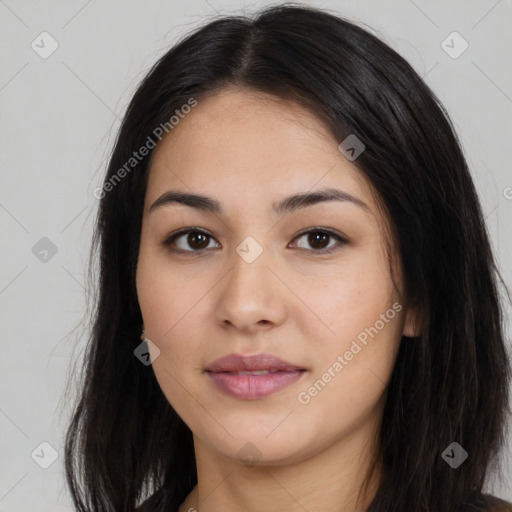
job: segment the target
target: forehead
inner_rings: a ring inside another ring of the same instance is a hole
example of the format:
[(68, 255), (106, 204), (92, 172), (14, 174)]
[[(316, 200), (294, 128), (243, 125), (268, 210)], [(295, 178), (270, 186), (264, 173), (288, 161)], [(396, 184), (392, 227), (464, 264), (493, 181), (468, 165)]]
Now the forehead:
[(296, 192), (312, 191), (316, 188), (337, 187), (352, 195), (365, 198), (367, 204), (373, 202), (370, 186), (362, 173), (338, 150), (338, 143), (320, 120), (310, 112), (297, 104), (256, 91), (234, 87), (229, 87), (198, 101), (198, 105), (182, 118), (157, 146), (152, 155), (147, 195), (153, 199), (167, 188), (176, 188), (219, 198), (223, 202), (231, 202), (238, 198), (242, 208), (255, 202), (269, 204), (278, 198)]

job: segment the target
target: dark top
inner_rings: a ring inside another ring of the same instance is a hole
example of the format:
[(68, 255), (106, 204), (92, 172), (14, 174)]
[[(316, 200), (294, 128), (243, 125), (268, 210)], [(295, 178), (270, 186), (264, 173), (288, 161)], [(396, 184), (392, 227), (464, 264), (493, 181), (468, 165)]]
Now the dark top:
[(490, 510), (494, 512), (512, 512), (512, 503), (509, 502), (491, 495), (483, 495), (486, 499), (490, 506)]
[[(150, 497), (136, 509), (136, 512), (178, 512), (178, 508), (174, 511), (168, 510), (163, 510), (161, 501), (162, 497), (162, 493), (160, 489)], [(486, 501), (489, 506), (488, 510), (491, 512), (512, 512), (512, 503), (506, 501), (500, 498), (487, 494), (483, 494), (482, 496)]]

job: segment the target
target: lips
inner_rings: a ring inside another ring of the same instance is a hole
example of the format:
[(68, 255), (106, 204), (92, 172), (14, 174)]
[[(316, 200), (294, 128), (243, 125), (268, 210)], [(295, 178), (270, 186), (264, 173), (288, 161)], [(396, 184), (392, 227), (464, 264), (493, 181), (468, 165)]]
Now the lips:
[(249, 373), (258, 372), (297, 371), (305, 369), (294, 365), (272, 354), (266, 353), (250, 355), (231, 354), (216, 360), (205, 369), (211, 373), (230, 372), (234, 373), (243, 372)]
[(232, 397), (245, 400), (256, 400), (267, 396), (300, 380), (307, 371), (271, 354), (262, 353), (250, 356), (245, 356), (237, 354), (232, 354), (219, 359), (212, 363), (206, 370), (208, 376), (218, 390)]

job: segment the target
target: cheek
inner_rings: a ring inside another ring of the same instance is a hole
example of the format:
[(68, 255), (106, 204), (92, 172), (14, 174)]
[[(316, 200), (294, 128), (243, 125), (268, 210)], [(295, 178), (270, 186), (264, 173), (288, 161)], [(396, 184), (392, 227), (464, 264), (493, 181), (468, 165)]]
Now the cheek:
[[(153, 364), (157, 376), (166, 379), (164, 372), (176, 377), (185, 368), (191, 372), (200, 371), (202, 359), (201, 345), (206, 338), (207, 321), (212, 321), (206, 308), (205, 292), (212, 286), (204, 286), (203, 282), (187, 270), (176, 270), (164, 256), (148, 251), (148, 255), (141, 253), (137, 270), (137, 293), (145, 328), (151, 341), (159, 348), (160, 354)], [(172, 380), (166, 384), (172, 387)]]
[(200, 371), (201, 353), (200, 337), (197, 331), (197, 325), (204, 325), (205, 320), (197, 317), (201, 313), (198, 291), (194, 292), (194, 285), (190, 278), (181, 281), (170, 266), (153, 255), (141, 255), (137, 269), (137, 293), (145, 327), (149, 338), (159, 349), (159, 354), (152, 364), (152, 368), (161, 389), (170, 404), (182, 418), (189, 420), (189, 415), (200, 415), (201, 411), (195, 409), (190, 405), (195, 404), (193, 397), (195, 393), (194, 381)]
[[(316, 287), (311, 281), (299, 292), (314, 315), (306, 315), (312, 340), (318, 340), (317, 343), (337, 344), (355, 336), (364, 329), (373, 325), (393, 304), (395, 292), (387, 265), (379, 254), (369, 251), (364, 253), (360, 252), (353, 259), (342, 266), (333, 266), (327, 269), (326, 275), (317, 276)], [(316, 330), (314, 337), (311, 329)], [(314, 327), (311, 323), (315, 317)], [(317, 335), (322, 331), (322, 337)]]
[(333, 272), (331, 281), (325, 282), (324, 288), (316, 288), (307, 292), (308, 304), (316, 316), (307, 315), (302, 327), (308, 334), (315, 357), (314, 373), (308, 383), (301, 391), (305, 392), (304, 399), (315, 403), (310, 412), (317, 408), (325, 415), (337, 416), (337, 412), (331, 410), (333, 402), (343, 406), (340, 415), (350, 410), (355, 414), (363, 414), (365, 410), (373, 408), (379, 399), (392, 370), (401, 338), (402, 318), (402, 306), (395, 298), (395, 292), (386, 261), (382, 254), (370, 251), (364, 254), (360, 253), (345, 269)]
[(152, 263), (151, 259), (145, 256), (143, 251), (139, 258), (136, 277), (137, 295), (142, 315), (147, 332), (153, 337), (161, 337), (156, 334), (161, 332), (164, 327), (166, 316), (165, 311), (173, 311), (169, 307), (169, 295), (173, 293), (165, 285), (165, 280), (161, 273), (160, 267)]
[[(355, 424), (374, 414), (382, 403), (383, 396), (394, 366), (401, 337), (401, 311), (399, 303), (390, 304), (384, 293), (377, 301), (374, 296), (361, 294), (361, 301), (357, 302), (341, 298), (337, 305), (344, 304), (347, 308), (336, 311), (337, 318), (331, 323), (336, 335), (327, 333), (316, 343), (314, 370), (308, 381), (300, 388), (297, 398), (304, 416), (304, 424), (314, 431), (327, 428), (336, 434), (341, 426), (353, 428)], [(362, 298), (375, 301), (370, 304)]]
[(165, 254), (165, 252), (143, 247), (140, 252), (136, 276), (137, 295), (146, 329), (157, 340), (162, 341), (170, 336), (174, 325), (178, 323), (180, 318), (184, 317), (197, 301), (196, 297), (199, 291), (194, 284), (194, 279), (183, 272), (177, 273), (176, 268)]

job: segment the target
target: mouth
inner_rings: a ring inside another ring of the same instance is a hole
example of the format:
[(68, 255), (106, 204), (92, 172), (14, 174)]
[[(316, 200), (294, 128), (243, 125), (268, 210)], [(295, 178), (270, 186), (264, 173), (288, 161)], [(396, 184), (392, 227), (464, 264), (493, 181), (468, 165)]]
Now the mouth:
[(285, 370), (257, 370), (253, 371), (240, 371), (236, 372), (232, 371), (226, 372), (212, 372), (215, 373), (227, 373), (235, 375), (264, 375), (276, 373)]
[(245, 400), (254, 400), (266, 397), (300, 380), (307, 371), (306, 370), (282, 371), (233, 372), (207, 372), (209, 377), (218, 390), (232, 397)]
[(266, 397), (302, 379), (308, 370), (292, 364), (271, 354), (259, 354), (248, 356), (237, 354), (231, 354), (215, 361), (205, 371), (208, 377), (218, 390), (232, 397), (245, 400), (254, 400)]
[(251, 355), (236, 354), (236, 353), (219, 358), (209, 365), (205, 370), (213, 373), (224, 372), (238, 373), (239, 372), (268, 372), (304, 370), (305, 369), (291, 363), (279, 357), (269, 353), (262, 353)]

